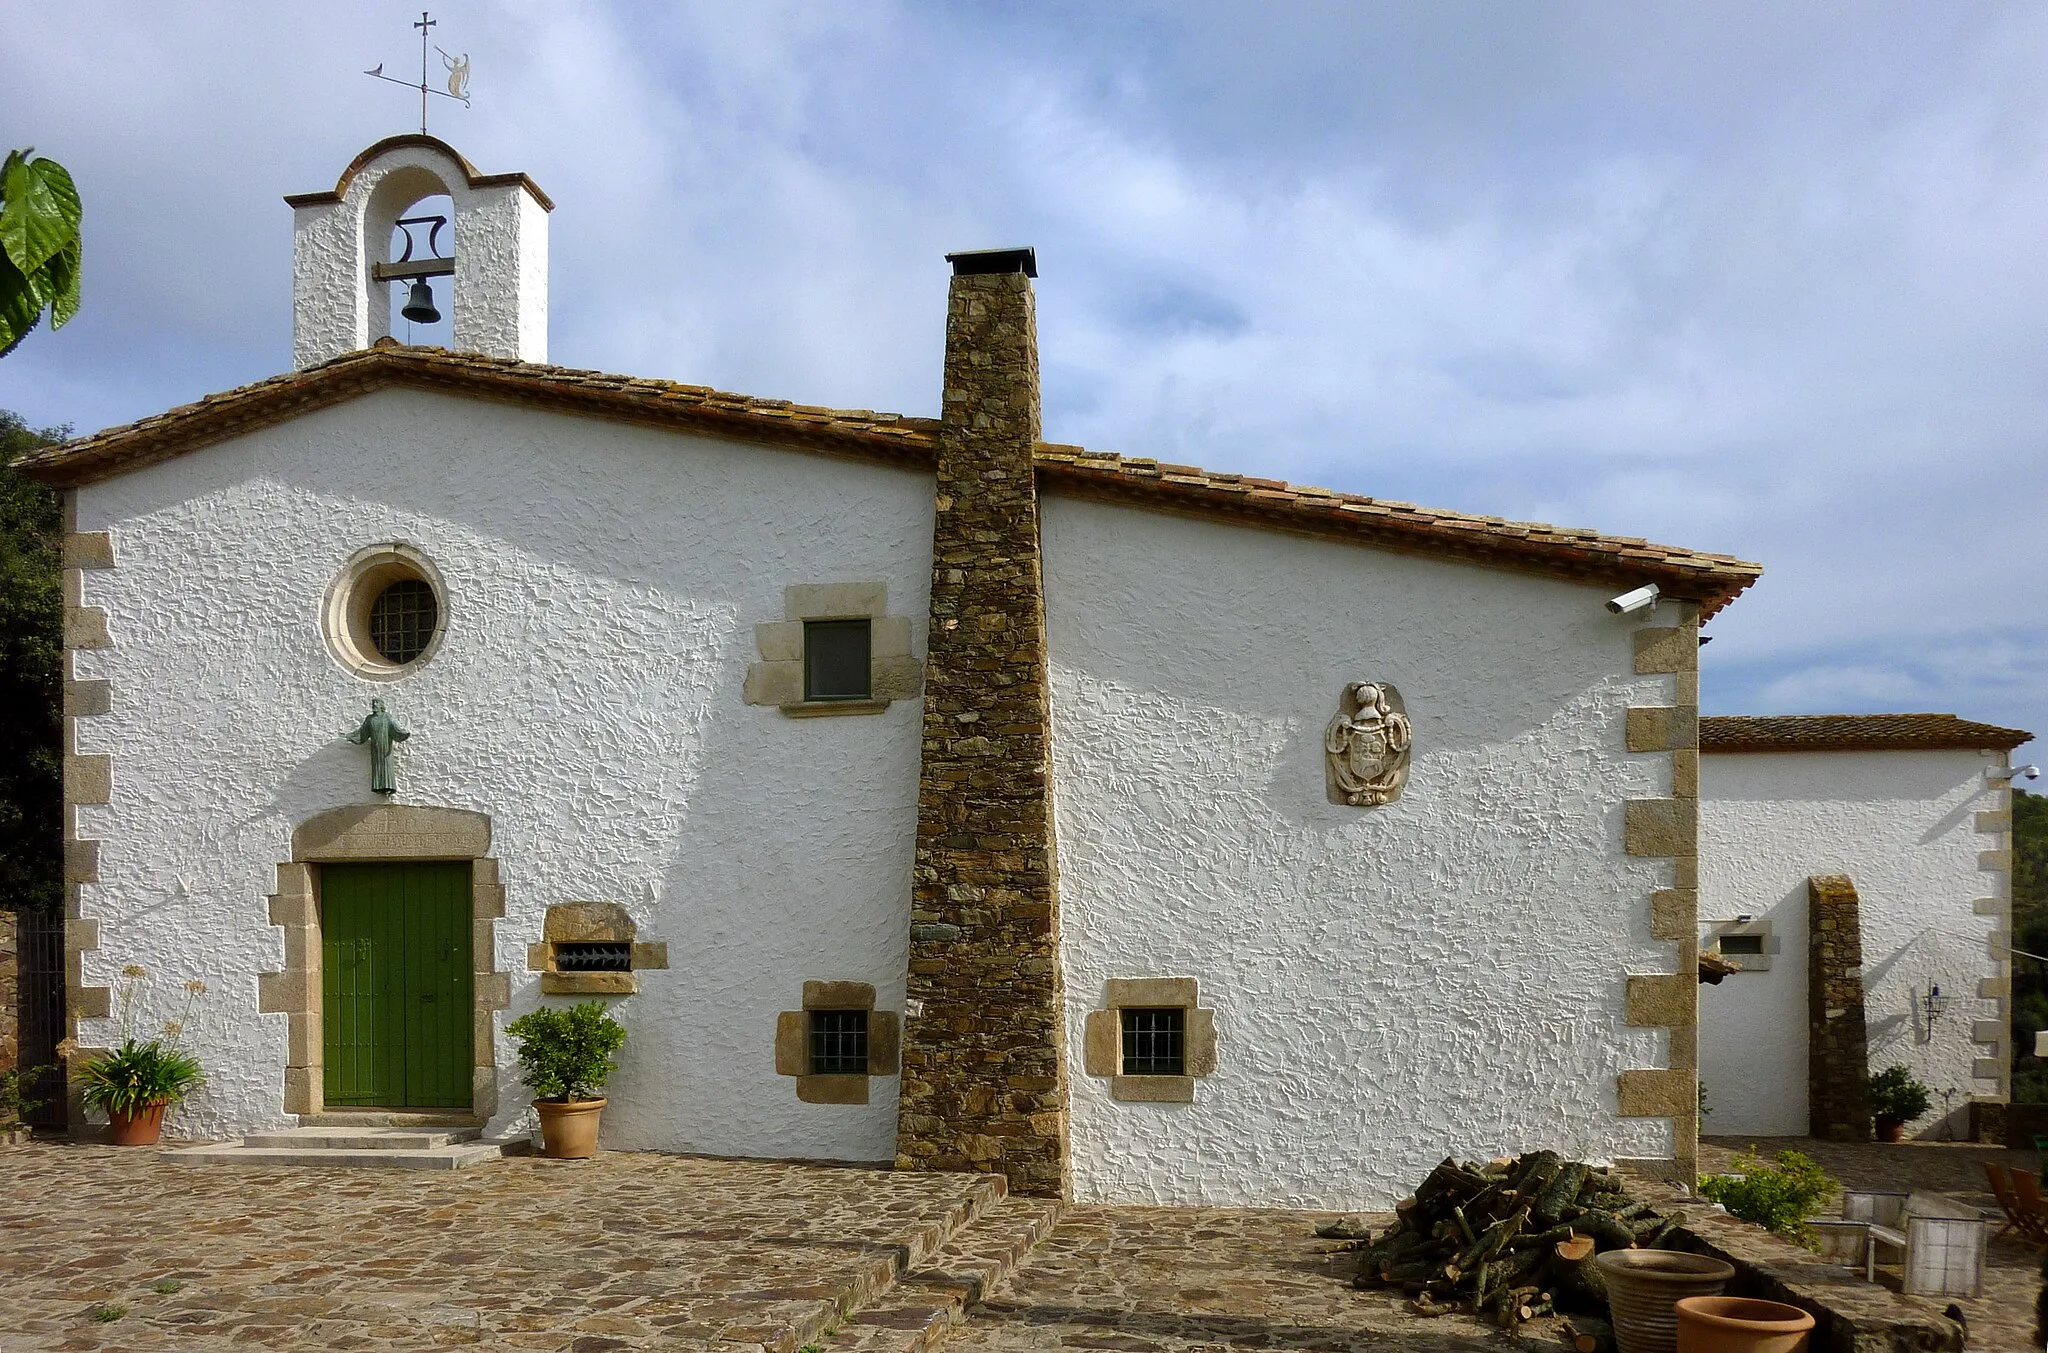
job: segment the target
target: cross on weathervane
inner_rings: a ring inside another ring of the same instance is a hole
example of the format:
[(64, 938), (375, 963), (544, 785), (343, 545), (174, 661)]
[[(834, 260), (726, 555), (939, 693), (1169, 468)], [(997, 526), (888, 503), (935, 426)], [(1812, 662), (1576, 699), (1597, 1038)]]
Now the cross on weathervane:
[(447, 73), (446, 90), (432, 88), (428, 82), (430, 37), (429, 30), (439, 24), (423, 10), (421, 20), (411, 25), (421, 31), (421, 76), (417, 84), (384, 74), (382, 62), (364, 74), (418, 90), (421, 103), (421, 133), (427, 133), (428, 95), (448, 97), (469, 107), (468, 85), (470, 70), (470, 61), (467, 52), (457, 59), (436, 46), (431, 49), (440, 55)]

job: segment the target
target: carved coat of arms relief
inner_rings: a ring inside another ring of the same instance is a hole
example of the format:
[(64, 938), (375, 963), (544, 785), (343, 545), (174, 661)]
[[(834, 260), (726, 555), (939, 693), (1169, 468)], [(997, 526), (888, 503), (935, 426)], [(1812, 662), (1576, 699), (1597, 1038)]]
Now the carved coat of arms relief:
[(1345, 685), (1340, 700), (1340, 710), (1325, 729), (1326, 780), (1329, 802), (1352, 806), (1380, 806), (1397, 800), (1404, 787), (1409, 771), (1412, 730), (1400, 692), (1391, 683), (1357, 682)]

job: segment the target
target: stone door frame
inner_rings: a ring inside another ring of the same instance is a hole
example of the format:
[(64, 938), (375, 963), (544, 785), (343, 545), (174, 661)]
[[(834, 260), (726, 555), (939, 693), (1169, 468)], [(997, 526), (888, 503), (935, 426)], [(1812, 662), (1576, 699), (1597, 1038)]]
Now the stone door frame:
[(473, 1006), (471, 1114), (482, 1120), (494, 1115), (498, 1104), (494, 1014), (509, 1005), (510, 975), (496, 968), (495, 925), (504, 915), (504, 893), (495, 859), (490, 857), (491, 823), (488, 814), (461, 809), (397, 804), (357, 804), (317, 813), (292, 832), (292, 859), (276, 864), (276, 892), (268, 898), (270, 924), (284, 929), (285, 969), (258, 976), (258, 1011), (287, 1016), (288, 1047), (283, 1102), (287, 1114), (311, 1115), (325, 1112), (322, 956), (318, 864), (465, 861), (471, 866)]

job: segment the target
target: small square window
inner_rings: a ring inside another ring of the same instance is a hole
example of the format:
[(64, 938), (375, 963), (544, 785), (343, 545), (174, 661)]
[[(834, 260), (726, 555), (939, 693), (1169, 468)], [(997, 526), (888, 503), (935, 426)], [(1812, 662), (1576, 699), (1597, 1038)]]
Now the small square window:
[(561, 972), (628, 972), (632, 970), (631, 955), (632, 945), (628, 942), (556, 942), (553, 947), (557, 970)]
[(867, 1075), (869, 1070), (868, 1035), (869, 1012), (865, 1010), (814, 1010), (809, 1013), (810, 1069), (811, 1075)]
[(1762, 934), (1723, 934), (1719, 939), (1719, 947), (1722, 954), (1730, 956), (1762, 956), (1765, 952), (1765, 944), (1766, 936)]
[(871, 699), (871, 620), (864, 619), (808, 621), (804, 623), (804, 697), (806, 701), (861, 700)]
[(1122, 1074), (1129, 1076), (1185, 1076), (1185, 1011), (1180, 1008), (1146, 1009), (1126, 1008), (1122, 1010)]

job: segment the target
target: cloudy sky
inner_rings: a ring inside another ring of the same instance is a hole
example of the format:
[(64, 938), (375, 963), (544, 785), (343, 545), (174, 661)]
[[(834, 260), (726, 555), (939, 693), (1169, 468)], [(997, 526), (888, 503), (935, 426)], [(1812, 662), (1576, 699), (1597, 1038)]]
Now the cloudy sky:
[[(1587, 526), (1756, 558), (1767, 577), (1712, 625), (1702, 696), (1712, 712), (1940, 711), (2048, 731), (2048, 457), (2048, 5), (1369, 3), (849, 3), (557, 4), (450, 0), (435, 38), (473, 61), (473, 108), (437, 101), (432, 126), (487, 172), (525, 169), (554, 196), (551, 348), (554, 360), (810, 402), (935, 414), (948, 249), (1036, 245), (1048, 438), (1471, 511)], [(0, 408), (90, 431), (288, 367), (290, 219), (281, 194), (325, 188), (364, 144), (417, 126), (412, 96), (359, 72), (417, 70), (416, 9), (397, 4), (30, 3), (0, 9), (0, 129), (71, 167), (87, 202), (87, 310), (0, 363)]]

